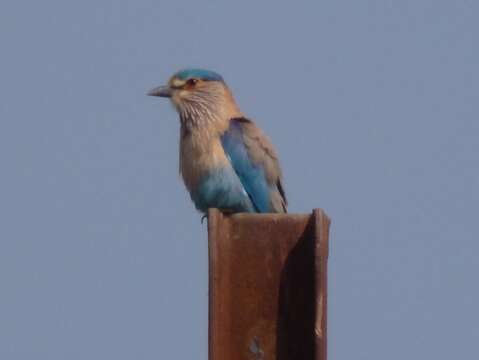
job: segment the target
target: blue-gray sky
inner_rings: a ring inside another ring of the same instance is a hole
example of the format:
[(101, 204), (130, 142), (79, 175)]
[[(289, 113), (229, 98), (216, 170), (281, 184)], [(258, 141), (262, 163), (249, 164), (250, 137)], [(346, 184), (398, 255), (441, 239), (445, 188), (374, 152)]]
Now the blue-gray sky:
[(177, 69), (196, 65), (219, 71), (231, 86), (243, 111), (257, 121), (277, 146), (285, 174), (285, 183), (292, 212), (308, 212), (315, 207), (323, 207), (333, 219), (330, 262), (330, 359), (431, 359), (474, 358), (479, 340), (478, 231), (479, 179), (479, 5), (478, 1), (414, 0), (351, 0), (303, 2), (215, 1), (4, 1), (0, 4), (0, 185), (0, 359), (35, 359), (207, 359), (207, 235), (178, 175), (178, 120), (168, 102), (145, 96), (147, 89), (164, 82)]

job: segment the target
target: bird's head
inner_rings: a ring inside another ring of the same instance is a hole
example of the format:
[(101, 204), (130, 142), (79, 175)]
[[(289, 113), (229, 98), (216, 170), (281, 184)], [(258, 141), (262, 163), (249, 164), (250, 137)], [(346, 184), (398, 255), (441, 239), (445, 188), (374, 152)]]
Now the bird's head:
[(212, 71), (201, 69), (186, 69), (175, 73), (169, 80), (167, 85), (156, 87), (150, 90), (147, 94), (151, 96), (165, 97), (170, 99), (182, 118), (189, 118), (205, 116), (209, 116), (230, 115), (220, 113), (228, 111), (239, 112), (237, 108), (230, 91), (224, 81), (221, 75)]

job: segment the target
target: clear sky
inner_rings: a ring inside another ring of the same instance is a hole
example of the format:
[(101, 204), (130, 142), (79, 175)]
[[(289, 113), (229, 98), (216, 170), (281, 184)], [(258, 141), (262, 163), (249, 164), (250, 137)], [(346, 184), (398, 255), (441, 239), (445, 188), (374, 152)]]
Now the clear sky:
[(149, 88), (164, 83), (175, 70), (191, 66), (213, 69), (221, 73), (232, 88), (243, 111), (256, 120), (273, 141), (280, 153), (291, 212), (310, 212), (313, 207), (323, 207), (333, 220), (330, 261), (330, 359), (471, 359), (476, 356), (479, 339), (479, 211), (479, 2), (470, 0), (345, 0), (304, 2), (252, 1), (177, 1), (147, 0), (21, 1), (3, 0), (0, 5), (0, 358), (10, 360), (207, 359), (207, 233), (178, 176), (178, 121), (172, 107), (165, 100), (144, 96)]

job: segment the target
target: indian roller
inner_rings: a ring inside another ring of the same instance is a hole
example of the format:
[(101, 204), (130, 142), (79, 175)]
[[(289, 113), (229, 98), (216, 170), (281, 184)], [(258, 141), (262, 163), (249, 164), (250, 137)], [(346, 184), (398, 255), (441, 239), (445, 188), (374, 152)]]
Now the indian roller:
[(282, 175), (277, 155), (270, 141), (251, 119), (244, 116), (235, 101), (231, 91), (224, 81), (222, 76), (215, 72), (201, 69), (187, 69), (175, 73), (165, 86), (156, 87), (149, 91), (147, 95), (169, 98), (180, 116), (180, 171), (187, 189), (197, 209), (204, 213), (210, 208), (219, 208), (222, 212), (233, 213), (243, 212), (256, 213), (286, 213), (287, 203), (282, 182)]

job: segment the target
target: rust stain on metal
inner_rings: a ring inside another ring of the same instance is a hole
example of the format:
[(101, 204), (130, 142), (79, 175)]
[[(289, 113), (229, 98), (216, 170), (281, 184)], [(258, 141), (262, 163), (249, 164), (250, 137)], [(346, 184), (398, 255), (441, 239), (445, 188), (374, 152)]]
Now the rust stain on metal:
[(225, 215), (211, 208), (208, 218), (209, 248), (209, 360), (276, 360), (305, 359), (326, 360), (327, 324), (327, 268), (329, 219), (319, 208), (311, 214), (245, 214)]

